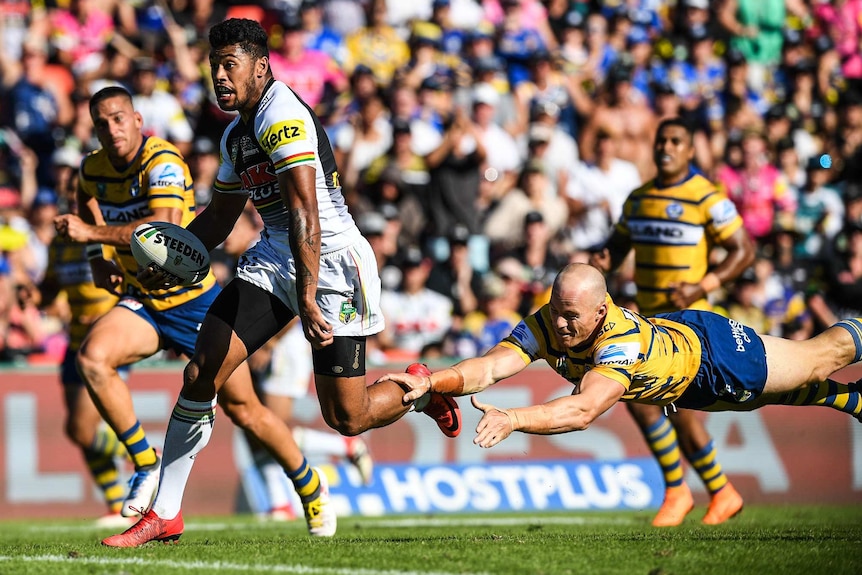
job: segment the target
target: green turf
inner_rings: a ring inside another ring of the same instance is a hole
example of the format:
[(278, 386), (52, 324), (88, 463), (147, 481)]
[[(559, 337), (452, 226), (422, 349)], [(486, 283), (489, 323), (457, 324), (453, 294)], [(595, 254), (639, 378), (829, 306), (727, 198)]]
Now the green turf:
[(341, 518), (337, 536), (331, 539), (309, 539), (301, 522), (283, 524), (263, 523), (246, 516), (203, 519), (190, 517), (179, 545), (150, 544), (140, 549), (117, 550), (100, 547), (99, 539), (115, 531), (93, 529), (84, 521), (52, 521), (0, 522), (0, 574), (149, 574), (204, 573), (215, 575), (238, 573), (357, 574), (389, 573), (596, 574), (837, 575), (862, 573), (862, 505), (842, 507), (748, 507), (741, 516), (724, 525), (708, 528), (697, 523), (704, 509), (697, 509), (682, 527), (659, 530), (649, 527), (649, 513), (570, 513), (564, 514), (395, 516), (380, 518)]

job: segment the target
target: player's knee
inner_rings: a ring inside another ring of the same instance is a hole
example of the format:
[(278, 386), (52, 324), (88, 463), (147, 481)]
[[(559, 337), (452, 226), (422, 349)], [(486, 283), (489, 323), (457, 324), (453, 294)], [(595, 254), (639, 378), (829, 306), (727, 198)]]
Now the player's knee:
[(87, 384), (91, 388), (98, 387), (113, 368), (110, 366), (106, 356), (97, 349), (84, 345), (78, 352), (76, 356), (76, 364), (78, 371)]
[(346, 414), (337, 415), (330, 413), (328, 414), (324, 413), (324, 420), (328, 426), (343, 436), (356, 436), (366, 431), (368, 427), (365, 421), (359, 418)]

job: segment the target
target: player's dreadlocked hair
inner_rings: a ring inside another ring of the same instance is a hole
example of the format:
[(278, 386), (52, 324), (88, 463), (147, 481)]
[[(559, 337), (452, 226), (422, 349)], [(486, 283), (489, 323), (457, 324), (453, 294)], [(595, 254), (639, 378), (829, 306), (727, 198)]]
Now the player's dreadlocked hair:
[(213, 50), (237, 44), (246, 52), (256, 59), (264, 56), (269, 56), (268, 49), (268, 36), (257, 20), (232, 18), (213, 26), (209, 33), (209, 42)]

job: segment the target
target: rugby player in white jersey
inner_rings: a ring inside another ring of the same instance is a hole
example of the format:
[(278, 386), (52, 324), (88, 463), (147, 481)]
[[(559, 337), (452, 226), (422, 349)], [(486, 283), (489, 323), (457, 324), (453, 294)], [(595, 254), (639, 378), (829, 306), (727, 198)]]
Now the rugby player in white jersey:
[[(432, 417), (444, 433), (452, 438), (460, 432), (460, 414), (454, 399), (430, 392), (408, 403), (402, 402), (405, 390), (392, 380), (365, 385), (365, 338), (384, 329), (379, 303), (381, 285), (372, 249), (355, 224), (344, 202), (330, 143), (317, 116), (289, 87), (271, 77), (266, 33), (257, 21), (232, 18), (213, 27), (209, 33), (211, 74), (219, 108), (240, 113), (226, 129), (220, 145), (221, 162), (211, 203), (189, 227), (211, 251), (227, 237), (250, 196), (265, 225), (260, 240), (240, 258), (236, 276), (213, 301), (200, 332), (194, 355), (185, 370), (183, 387), (166, 432), (161, 484), (146, 526), (135, 526), (110, 540), (118, 546), (137, 546), (152, 540), (169, 540), (177, 538), (169, 518), (179, 515), (182, 495), (195, 458), (211, 437), (216, 394), (234, 369), (298, 315), (306, 338), (312, 344), (315, 382), (324, 420), (343, 435), (351, 436), (393, 422), (413, 408)], [(317, 506), (315, 494), (327, 491), (326, 479), (306, 465), (289, 475), (306, 505)], [(323, 507), (314, 535), (333, 535), (336, 518)], [(172, 285), (172, 279), (153, 270), (141, 274), (148, 287)], [(413, 363), (407, 371), (420, 375), (431, 375), (425, 366)]]

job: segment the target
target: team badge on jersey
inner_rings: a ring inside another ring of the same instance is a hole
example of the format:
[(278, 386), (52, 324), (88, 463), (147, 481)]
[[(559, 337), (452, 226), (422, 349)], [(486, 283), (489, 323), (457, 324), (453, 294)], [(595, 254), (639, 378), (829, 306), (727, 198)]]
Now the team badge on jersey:
[(129, 192), (132, 198), (137, 197), (140, 193), (140, 186), (138, 181), (137, 180), (133, 180), (130, 186), (130, 188)]
[(680, 204), (676, 203), (671, 203), (666, 207), (665, 212), (668, 218), (676, 220), (680, 218), (683, 214), (683, 208)]
[(351, 322), (356, 317), (357, 311), (356, 307), (352, 305), (352, 298), (342, 302), (339, 315), (339, 319), (343, 324), (347, 324)]
[(100, 198), (105, 198), (107, 189), (107, 187), (106, 183), (102, 182), (98, 182), (97, 185), (97, 196)]

